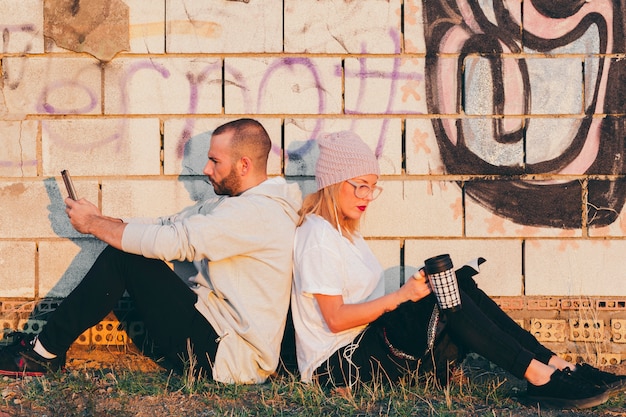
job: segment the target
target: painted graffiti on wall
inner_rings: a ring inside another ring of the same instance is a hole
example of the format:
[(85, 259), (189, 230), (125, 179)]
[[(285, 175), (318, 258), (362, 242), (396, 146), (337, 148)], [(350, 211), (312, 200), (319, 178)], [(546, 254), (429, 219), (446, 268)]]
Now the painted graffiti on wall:
[[(604, 56), (624, 52), (623, 1), (557, 2), (546, 0), (476, 2), (462, 0), (423, 2), (428, 62), (426, 66), (428, 113), (447, 115), (432, 120), (446, 170), (454, 174), (491, 174), (509, 176), (511, 180), (495, 181), (469, 181), (464, 184), (466, 194), (499, 215), (524, 225), (578, 228), (582, 226), (581, 209), (584, 200), (583, 187), (578, 180), (535, 181), (516, 178), (532, 174), (614, 175), (623, 174), (625, 126), (623, 97), (626, 92), (624, 74), (626, 61)], [(624, 203), (626, 187), (623, 181), (603, 181), (588, 189), (589, 225), (598, 226), (610, 224), (616, 219)]]

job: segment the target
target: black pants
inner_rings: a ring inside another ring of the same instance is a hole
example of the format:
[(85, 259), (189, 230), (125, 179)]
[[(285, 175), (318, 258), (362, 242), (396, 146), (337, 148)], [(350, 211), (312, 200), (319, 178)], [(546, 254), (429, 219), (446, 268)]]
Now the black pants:
[[(338, 350), (316, 370), (315, 374), (320, 384), (348, 385), (356, 381), (367, 382), (378, 377), (391, 382), (419, 369), (425, 363), (441, 364), (445, 358), (431, 357), (427, 350), (427, 330), (432, 310), (436, 302), (433, 293), (417, 302), (408, 302), (401, 305), (395, 310), (384, 314), (370, 325), (349, 345)], [(479, 288), (472, 277), (476, 273), (469, 268), (461, 268), (457, 273), (461, 294), (462, 308), (454, 313), (443, 313), (441, 319), (444, 325), (440, 330), (432, 354), (462, 357), (464, 352), (476, 352), (521, 379), (533, 358), (547, 364), (554, 353), (539, 343), (535, 337), (517, 324), (486, 294)]]
[(189, 341), (198, 364), (202, 369), (204, 375), (211, 376), (211, 364), (214, 360), (217, 347), (217, 334), (207, 320), (194, 307), (198, 296), (162, 261), (129, 254), (107, 246), (81, 282), (64, 300), (48, 319), (39, 336), (39, 340), (48, 351), (62, 356), (79, 335), (102, 320), (114, 307), (127, 290), (153, 341), (161, 353), (176, 367), (182, 367), (189, 358), (188, 353)]

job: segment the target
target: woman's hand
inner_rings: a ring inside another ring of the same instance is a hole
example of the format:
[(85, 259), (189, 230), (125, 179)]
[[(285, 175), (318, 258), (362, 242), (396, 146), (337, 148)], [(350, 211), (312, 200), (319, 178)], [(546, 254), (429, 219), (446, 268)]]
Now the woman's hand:
[(431, 287), (425, 274), (423, 270), (420, 271), (407, 280), (407, 282), (399, 289), (397, 291), (403, 301), (418, 301), (429, 295), (432, 291)]

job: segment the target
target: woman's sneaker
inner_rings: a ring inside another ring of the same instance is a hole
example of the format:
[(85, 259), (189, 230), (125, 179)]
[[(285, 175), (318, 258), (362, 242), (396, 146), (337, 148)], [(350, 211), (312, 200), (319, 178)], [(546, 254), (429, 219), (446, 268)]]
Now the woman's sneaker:
[(12, 333), (13, 343), (0, 349), (0, 375), (16, 377), (23, 376), (42, 376), (48, 372), (53, 372), (63, 370), (65, 363), (65, 355), (59, 356), (53, 359), (47, 359), (36, 353), (33, 349), (36, 338), (35, 335), (20, 333)]
[(568, 367), (563, 370), (556, 370), (552, 375), (549, 382), (543, 385), (537, 386), (528, 383), (527, 396), (530, 400), (538, 401), (544, 404), (560, 408), (577, 408), (581, 409), (593, 407), (605, 403), (609, 398), (609, 394), (606, 388), (598, 386), (585, 380), (578, 378)]
[(579, 378), (581, 378), (599, 387), (604, 388), (610, 393), (616, 393), (622, 390), (626, 390), (626, 375), (618, 375), (603, 371), (585, 363), (581, 363), (576, 365), (573, 375)]

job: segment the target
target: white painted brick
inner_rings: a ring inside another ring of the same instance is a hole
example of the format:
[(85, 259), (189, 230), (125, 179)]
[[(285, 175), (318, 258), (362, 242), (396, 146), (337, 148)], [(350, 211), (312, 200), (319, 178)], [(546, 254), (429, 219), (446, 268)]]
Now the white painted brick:
[(388, 114), (406, 113), (411, 114), (423, 114), (428, 113), (424, 80), (424, 59), (403, 59), (395, 58), (346, 58), (345, 63), (345, 112), (360, 114), (365, 113)]
[[(549, 115), (560, 114), (583, 114), (583, 66), (580, 58), (552, 57), (529, 57), (524, 60), (527, 66), (530, 84), (531, 97), (529, 113), (534, 115), (541, 114)], [(546, 74), (558, 74), (558, 77), (546, 77)], [(568, 80), (564, 84), (562, 80)]]
[(426, 50), (424, 34), (423, 9), (423, 0), (404, 0), (404, 51), (407, 53), (425, 53)]
[[(36, 247), (34, 242), (18, 241), (0, 241), (0, 297), (34, 297)], [(4, 219), (8, 218), (2, 215), (0, 219)], [(4, 237), (4, 233), (0, 232), (0, 236)], [(0, 225), (5, 223), (0, 220)]]
[(102, 186), (102, 205), (103, 213), (109, 216), (118, 218), (127, 217), (158, 217), (173, 214), (194, 203), (184, 183), (174, 179), (164, 179), (162, 180), (104, 180)]
[(66, 297), (78, 284), (89, 270), (100, 253), (106, 245), (95, 238), (83, 238), (63, 241), (43, 241), (39, 243), (39, 297)]
[(401, 0), (363, 0), (355, 2), (345, 1), (290, 0), (285, 0), (285, 51), (296, 53), (305, 52), (314, 53), (396, 53), (400, 51), (400, 14)]
[[(167, 119), (164, 124), (164, 174), (169, 175), (183, 174), (188, 175), (198, 175), (205, 178), (202, 172), (207, 160), (207, 154), (210, 143), (210, 138), (213, 131), (219, 126), (235, 119), (229, 118), (206, 119), (194, 118), (187, 119)], [(268, 175), (281, 175), (282, 155), (281, 120), (277, 118), (256, 118), (265, 128), (272, 141), (273, 146), (268, 159)]]
[(161, 140), (158, 119), (127, 119), (101, 118), (99, 119), (59, 119), (42, 121), (42, 149), (44, 175), (58, 175), (62, 169), (69, 169), (72, 175), (158, 175), (160, 171), (160, 156)]
[(221, 63), (218, 59), (208, 58), (119, 58), (112, 61), (105, 67), (105, 114), (188, 114), (221, 113)]
[(626, 287), (624, 254), (626, 250), (626, 242), (619, 240), (544, 240), (528, 241), (525, 248), (526, 295), (605, 296), (626, 295)]
[(16, 53), (39, 54), (44, 52), (43, 26), (43, 0), (20, 0), (18, 4), (15, 0), (0, 0), (0, 26), (3, 32), (3, 53)]
[(0, 176), (14, 177), (37, 176), (37, 146), (38, 122), (33, 120), (18, 121), (0, 122)]
[[(0, 238), (28, 238), (73, 237), (80, 236), (72, 227), (66, 214), (64, 200), (67, 195), (60, 174), (58, 178), (49, 178), (42, 181), (30, 182), (0, 182), (0, 232)], [(75, 180), (74, 182), (79, 196), (83, 196), (91, 201), (97, 201), (98, 186), (96, 182), (92, 181)]]
[(428, 174), (440, 175), (445, 173), (445, 169), (442, 161), (437, 142), (432, 125), (431, 120), (426, 118), (418, 119), (406, 119), (406, 170), (407, 174), (423, 175)]
[(124, 0), (129, 8), (129, 13), (130, 51), (132, 53), (149, 53), (156, 54), (165, 52), (165, 2), (156, 2), (152, 0)]
[(377, 154), (382, 175), (399, 175), (402, 171), (402, 128), (400, 119), (360, 119), (356, 120), (344, 119), (290, 119), (285, 122), (285, 145), (288, 155), (285, 161), (285, 175), (296, 175), (315, 176), (315, 164), (319, 154), (319, 149), (314, 141), (324, 134), (346, 130), (352, 131), (361, 137), (371, 148)]
[(369, 205), (363, 221), (363, 233), (367, 236), (393, 237), (440, 236), (462, 236), (462, 213), (461, 194), (457, 187), (448, 182), (440, 181), (435, 182), (427, 181), (405, 181), (383, 180), (378, 183), (385, 189), (380, 197)]
[(337, 114), (341, 112), (342, 104), (341, 62), (339, 58), (330, 58), (291, 57), (278, 59), (260, 58), (225, 58), (225, 112), (233, 114), (247, 114), (251, 113), (270, 114)]
[(400, 257), (400, 241), (396, 240), (368, 240), (367, 243), (378, 260), (384, 269), (385, 288), (385, 292), (388, 293), (395, 291), (400, 287), (401, 280)]
[(470, 198), (466, 198), (465, 203), (466, 223), (466, 235), (470, 237), (577, 237), (582, 237), (582, 229), (564, 229), (544, 227), (539, 227), (520, 225), (500, 216), (484, 207)]
[(239, 1), (220, 1), (204, 2), (184, 0), (182, 1), (167, 1), (167, 53), (212, 53), (225, 52), (229, 53), (248, 52), (282, 52), (282, 28), (283, 6), (281, 0), (268, 0), (247, 2)]
[(31, 57), (26, 58), (18, 57), (7, 57), (2, 60), (4, 77), (3, 102), (9, 113), (14, 116), (33, 113), (44, 114), (100, 114), (100, 98), (101, 82), (100, 69), (97, 61), (91, 58)]
[(480, 268), (480, 273), (474, 277), (480, 288), (491, 296), (518, 296), (523, 295), (522, 270), (522, 253), (521, 242), (512, 240), (427, 240), (406, 240), (405, 245), (405, 272), (407, 278), (413, 274), (423, 265), (425, 260), (431, 257), (446, 253), (450, 254), (455, 268), (460, 268), (463, 264), (479, 257), (485, 258), (486, 262)]

